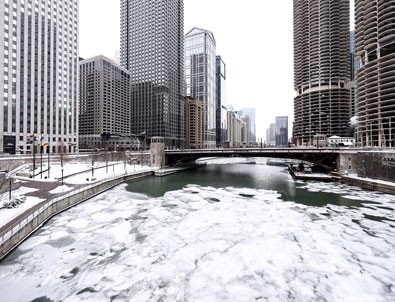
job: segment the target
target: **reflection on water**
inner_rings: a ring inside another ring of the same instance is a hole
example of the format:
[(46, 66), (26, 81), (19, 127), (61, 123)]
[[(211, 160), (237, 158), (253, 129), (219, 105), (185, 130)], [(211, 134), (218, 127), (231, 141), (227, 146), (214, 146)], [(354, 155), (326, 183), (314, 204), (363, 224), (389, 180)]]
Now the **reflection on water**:
[[(142, 179), (128, 183), (127, 190), (133, 192), (140, 192), (155, 197), (163, 196), (166, 192), (180, 189), (189, 184), (198, 184), (204, 186), (212, 186), (218, 188), (224, 187), (249, 188), (272, 190), (279, 192), (283, 200), (288, 201), (293, 201), (307, 205), (316, 206), (324, 206), (328, 204), (344, 205), (349, 207), (362, 205), (360, 200), (347, 198), (344, 194), (350, 188), (345, 185), (326, 183), (321, 183), (314, 182), (314, 189), (310, 188), (308, 183), (301, 181), (295, 182), (289, 174), (286, 167), (268, 166), (258, 161), (256, 165), (248, 164), (210, 164), (200, 168), (162, 177)], [(364, 202), (370, 202), (369, 199)]]

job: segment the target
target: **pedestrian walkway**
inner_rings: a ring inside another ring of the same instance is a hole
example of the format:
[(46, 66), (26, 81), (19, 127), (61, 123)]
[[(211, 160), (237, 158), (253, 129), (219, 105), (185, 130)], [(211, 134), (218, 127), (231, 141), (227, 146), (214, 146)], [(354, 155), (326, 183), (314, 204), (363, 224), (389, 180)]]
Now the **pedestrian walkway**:
[[(29, 197), (35, 197), (43, 201), (34, 205), (22, 213), (6, 223), (4, 225), (0, 225), (0, 235), (11, 226), (15, 225), (26, 217), (33, 213), (48, 201), (63, 195), (67, 192), (73, 191), (89, 185), (89, 183), (83, 184), (77, 184), (67, 185), (67, 191), (63, 192), (59, 190), (59, 193), (49, 193), (62, 185), (60, 180), (50, 181), (44, 181), (46, 182), (35, 180), (24, 180), (23, 187), (28, 188), (34, 189), (35, 190), (24, 194), (24, 196)], [(2, 210), (8, 210), (7, 208)]]

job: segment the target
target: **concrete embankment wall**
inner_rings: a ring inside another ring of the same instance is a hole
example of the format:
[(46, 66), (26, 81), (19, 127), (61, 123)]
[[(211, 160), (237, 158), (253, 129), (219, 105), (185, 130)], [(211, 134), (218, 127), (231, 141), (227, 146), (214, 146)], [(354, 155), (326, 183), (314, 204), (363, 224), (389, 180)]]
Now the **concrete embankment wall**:
[(367, 190), (378, 191), (384, 193), (391, 194), (395, 195), (395, 186), (393, 185), (388, 184), (379, 182), (371, 179), (366, 179), (356, 178), (345, 176), (341, 176), (339, 181), (342, 183), (349, 185), (361, 187), (363, 189)]
[(154, 172), (149, 171), (141, 173), (128, 175), (129, 174), (114, 176), (114, 177), (71, 192), (63, 196), (44, 202), (41, 207), (32, 213), (25, 213), (21, 215), (17, 222), (0, 235), (1, 244), (0, 247), (0, 260), (4, 258), (5, 256), (22, 242), (41, 226), (45, 222), (54, 216), (65, 210), (93, 197), (126, 181), (152, 175)]
[[(346, 184), (360, 187), (363, 189), (377, 191), (390, 194), (395, 194), (395, 150), (387, 149), (375, 149), (370, 150), (353, 150), (345, 151), (339, 154), (337, 165), (339, 170), (340, 175), (339, 182)], [(349, 177), (348, 174), (354, 174), (358, 177)], [(390, 182), (387, 185), (386, 182)]]

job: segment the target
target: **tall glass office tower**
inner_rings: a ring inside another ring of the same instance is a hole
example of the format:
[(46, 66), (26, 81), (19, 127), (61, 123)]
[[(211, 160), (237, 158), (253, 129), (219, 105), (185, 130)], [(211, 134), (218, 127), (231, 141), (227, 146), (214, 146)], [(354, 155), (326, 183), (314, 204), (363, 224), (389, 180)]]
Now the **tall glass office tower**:
[(183, 0), (121, 0), (121, 33), (120, 60), (121, 66), (129, 70), (132, 84), (131, 103), (131, 131), (136, 134), (145, 133), (147, 137), (159, 136), (164, 137), (166, 146), (172, 146), (183, 147), (184, 143), (184, 30), (184, 11)]
[(216, 42), (212, 33), (206, 29), (194, 28), (185, 35), (185, 49), (186, 53), (185, 58), (185, 66), (187, 89), (187, 95), (199, 100), (203, 101), (203, 112), (204, 116), (203, 133), (204, 148), (214, 148), (216, 145)]
[(226, 92), (226, 65), (221, 57), (222, 56), (216, 56), (216, 142), (217, 146), (223, 146), (223, 144), (227, 139), (227, 124), (226, 120), (227, 112), (226, 107), (227, 103)]
[(349, 0), (323, 0), (317, 1), (293, 0), (294, 28), (294, 88), (297, 95), (294, 101), (294, 132), (298, 145), (313, 145), (314, 135), (339, 136), (346, 136), (349, 127), (350, 115), (350, 91), (348, 87), (349, 71), (349, 10)]
[[(78, 0), (2, 0), (0, 6), (0, 153), (29, 153), (33, 152), (32, 143), (32, 137), (45, 137), (49, 145), (42, 152), (74, 152), (78, 143), (78, 6)], [(35, 140), (36, 150), (40, 144)]]
[(256, 143), (256, 112), (255, 108), (251, 108), (242, 108), (240, 113), (242, 117), (243, 116), (248, 116), (250, 121), (250, 125), (249, 129), (248, 138), (249, 139), (248, 143), (253, 145), (254, 144)]
[(366, 0), (355, 0), (356, 22), (356, 46), (357, 56), (361, 66), (357, 73), (357, 78), (356, 114), (358, 118), (359, 124), (357, 128), (357, 140), (359, 145), (366, 146), (394, 146), (395, 142), (395, 24), (395, 0), (376, 1)]
[(276, 124), (276, 130), (275, 138), (276, 146), (287, 146), (288, 144), (288, 116), (276, 116), (275, 120), (276, 120), (275, 124)]

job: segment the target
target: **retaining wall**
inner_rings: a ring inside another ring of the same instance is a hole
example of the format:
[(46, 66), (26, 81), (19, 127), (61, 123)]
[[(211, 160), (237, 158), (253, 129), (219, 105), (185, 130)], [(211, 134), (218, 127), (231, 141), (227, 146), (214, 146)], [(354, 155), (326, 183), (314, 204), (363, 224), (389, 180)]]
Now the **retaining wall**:
[(153, 171), (148, 171), (146, 172), (131, 174), (117, 175), (99, 182), (77, 190), (72, 191), (63, 196), (47, 201), (43, 202), (40, 208), (33, 212), (26, 212), (20, 215), (14, 224), (0, 234), (0, 260), (2, 259), (35, 231), (44, 223), (54, 216), (65, 210), (93, 197), (126, 181), (152, 175)]
[(371, 179), (367, 179), (355, 178), (346, 176), (342, 175), (344, 176), (341, 176), (339, 181), (342, 183), (349, 185), (357, 186), (362, 188), (366, 190), (377, 191), (389, 194), (395, 195), (395, 186), (393, 185), (380, 182)]

